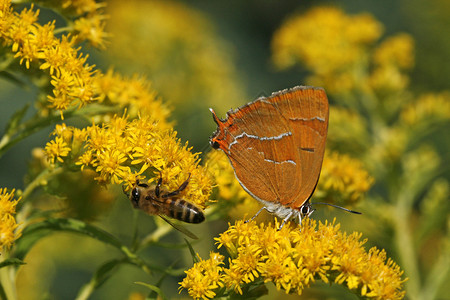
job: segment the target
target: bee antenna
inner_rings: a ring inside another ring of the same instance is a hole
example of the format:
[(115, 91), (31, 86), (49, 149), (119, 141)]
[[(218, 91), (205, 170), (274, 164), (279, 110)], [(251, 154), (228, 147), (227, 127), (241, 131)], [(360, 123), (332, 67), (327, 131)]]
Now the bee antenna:
[(328, 203), (318, 202), (312, 204), (314, 205), (318, 204), (331, 206), (336, 208), (341, 209), (350, 213), (359, 214), (363, 214), (360, 212), (354, 211), (343, 207)]

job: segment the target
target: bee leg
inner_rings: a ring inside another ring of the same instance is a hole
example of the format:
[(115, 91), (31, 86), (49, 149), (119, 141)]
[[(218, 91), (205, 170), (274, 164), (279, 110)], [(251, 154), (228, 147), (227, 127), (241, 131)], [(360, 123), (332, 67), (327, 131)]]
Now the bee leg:
[(156, 197), (158, 197), (159, 199), (160, 195), (160, 189), (162, 182), (162, 176), (161, 172), (159, 172), (160, 174), (160, 178), (158, 180), (157, 184), (155, 188), (155, 193)]
[(140, 183), (139, 179), (137, 179), (136, 182), (136, 186), (145, 187), (143, 188), (148, 188), (149, 187), (148, 184), (144, 183)]
[(165, 195), (162, 195), (163, 198), (167, 198), (172, 197), (177, 195), (186, 188), (189, 182), (191, 174), (189, 172), (189, 175), (187, 179), (178, 187), (178, 189), (171, 192)]

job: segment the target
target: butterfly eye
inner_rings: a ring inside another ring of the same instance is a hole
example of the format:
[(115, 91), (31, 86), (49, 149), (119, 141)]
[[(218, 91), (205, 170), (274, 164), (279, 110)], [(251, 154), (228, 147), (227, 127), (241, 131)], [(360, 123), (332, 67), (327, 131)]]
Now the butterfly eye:
[(212, 141), (211, 139), (210, 143), (212, 147), (212, 148), (217, 149), (220, 147), (219, 143), (216, 141)]
[(310, 211), (310, 207), (312, 206), (309, 205), (303, 205), (301, 208), (301, 213), (303, 216), (308, 215)]

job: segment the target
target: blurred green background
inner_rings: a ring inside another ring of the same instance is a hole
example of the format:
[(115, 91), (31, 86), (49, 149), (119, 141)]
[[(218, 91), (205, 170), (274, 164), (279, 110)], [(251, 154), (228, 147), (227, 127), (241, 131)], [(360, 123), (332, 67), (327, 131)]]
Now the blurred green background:
[[(450, 0), (350, 1), (254, 1), (204, 1), (189, 1), (107, 1), (107, 10), (110, 15), (108, 28), (112, 35), (105, 52), (86, 48), (90, 53), (89, 61), (105, 71), (111, 67), (126, 75), (143, 74), (152, 81), (154, 87), (173, 109), (172, 119), (177, 123), (175, 127), (183, 141), (189, 141), (196, 151), (209, 151), (208, 138), (216, 128), (208, 108), (213, 107), (221, 117), (231, 108), (235, 108), (263, 95), (303, 83), (308, 71), (293, 67), (287, 71), (277, 71), (270, 61), (270, 44), (274, 32), (288, 16), (295, 12), (305, 12), (311, 7), (323, 4), (336, 6), (351, 14), (369, 12), (385, 26), (385, 36), (400, 32), (407, 32), (415, 39), (416, 63), (411, 75), (410, 89), (415, 93), (449, 90), (450, 66), (448, 56), (450, 49)], [(31, 254), (25, 274), (20, 274), (19, 284), (22, 299), (46, 298), (51, 299), (72, 299), (80, 287), (89, 280), (101, 260), (117, 255), (114, 250), (98, 242), (70, 234), (55, 234), (39, 242)], [(43, 147), (52, 128), (48, 128), (47, 132), (40, 132), (19, 143), (0, 159), (0, 180), (4, 188), (22, 188), (31, 151), (35, 147)], [(135, 281), (156, 282), (160, 275), (151, 277), (131, 267), (124, 267), (95, 293), (91, 299), (127, 299), (133, 291), (147, 292), (146, 288), (134, 284)], [(110, 210), (97, 221), (100, 226), (125, 240), (130, 238), (132, 212), (128, 201), (121, 195)], [(6, 122), (13, 112), (34, 99), (36, 93), (31, 87), (25, 90), (1, 79), (1, 95), (0, 128), (4, 128)], [(315, 219), (336, 217), (346, 231), (361, 231), (369, 240), (368, 246), (378, 245), (376, 238), (393, 232), (379, 232), (376, 227), (364, 226), (364, 218), (326, 209), (313, 214)], [(178, 249), (155, 248), (144, 254), (153, 259), (161, 257), (160, 265), (168, 265), (180, 259), (178, 266), (189, 265), (191, 257), (185, 248), (181, 257)], [(304, 299), (325, 299), (316, 292), (325, 290), (329, 299), (357, 299), (340, 286), (326, 289), (323, 284), (317, 284), (305, 292)], [(199, 235), (209, 237), (215, 236), (226, 228), (226, 221), (215, 221), (210, 223), (188, 227)], [(166, 280), (163, 289), (170, 298), (183, 298), (177, 292), (179, 278)], [(214, 241), (204, 239), (193, 246), (205, 258), (213, 247)], [(152, 221), (142, 213), (140, 218), (142, 235), (151, 225)], [(166, 236), (165, 241), (183, 243), (182, 236), (176, 233)], [(442, 130), (444, 153), (448, 154), (448, 128)], [(272, 291), (265, 299), (286, 299), (285, 294)], [(43, 19), (55, 15), (50, 11), (43, 9), (41, 15)], [(448, 166), (444, 165), (446, 176), (448, 180)], [(392, 255), (391, 249), (387, 249), (388, 257)], [(117, 187), (117, 196), (122, 193)]]

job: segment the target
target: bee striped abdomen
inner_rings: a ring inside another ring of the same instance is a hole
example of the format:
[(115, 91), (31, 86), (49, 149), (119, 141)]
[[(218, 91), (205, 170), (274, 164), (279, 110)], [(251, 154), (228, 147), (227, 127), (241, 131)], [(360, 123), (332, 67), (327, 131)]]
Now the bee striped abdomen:
[(169, 202), (169, 207), (167, 215), (173, 218), (184, 222), (191, 223), (200, 223), (204, 221), (205, 217), (203, 211), (199, 208), (193, 204), (183, 199), (178, 199), (170, 198), (165, 201)]

